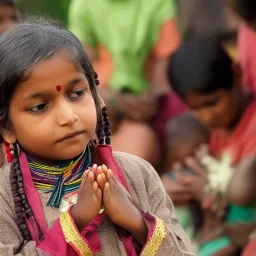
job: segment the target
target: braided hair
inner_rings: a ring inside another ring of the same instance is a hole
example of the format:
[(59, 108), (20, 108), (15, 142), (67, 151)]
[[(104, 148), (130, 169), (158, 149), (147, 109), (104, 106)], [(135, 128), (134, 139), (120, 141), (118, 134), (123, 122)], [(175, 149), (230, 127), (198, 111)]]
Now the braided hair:
[[(84, 73), (88, 81), (92, 95), (94, 99), (96, 107), (98, 122), (97, 127), (98, 131), (99, 143), (103, 143), (110, 144), (110, 137), (111, 133), (109, 120), (107, 115), (106, 108), (101, 107), (101, 101), (96, 90), (96, 86), (99, 82), (97, 74), (95, 73), (87, 56), (84, 51), (82, 46), (78, 39), (69, 31), (63, 28), (54, 21), (48, 21), (41, 19), (37, 19), (36, 21), (32, 20), (25, 22), (6, 32), (0, 38), (0, 129), (13, 130), (12, 121), (9, 117), (9, 107), (12, 96), (17, 86), (28, 78), (36, 64), (50, 58), (54, 55), (59, 55), (70, 59), (76, 68)], [(31, 235), (26, 224), (25, 217), (29, 219), (35, 216), (28, 202), (24, 189), (23, 179), (18, 156), (19, 146), (18, 141), (13, 145), (14, 157), (11, 167), (10, 179), (15, 208), (16, 220), (24, 240), (23, 245), (27, 242), (31, 240)], [(44, 239), (43, 233), (39, 223), (35, 219), (37, 224), (39, 241)]]

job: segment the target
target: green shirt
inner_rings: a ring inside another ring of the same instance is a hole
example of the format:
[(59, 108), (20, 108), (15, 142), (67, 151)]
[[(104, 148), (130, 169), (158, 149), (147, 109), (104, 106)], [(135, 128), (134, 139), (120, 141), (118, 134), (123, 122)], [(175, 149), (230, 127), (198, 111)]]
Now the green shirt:
[(175, 0), (73, 0), (70, 7), (69, 14), (69, 29), (83, 42), (96, 48), (98, 44), (102, 44), (108, 51), (111, 55), (114, 66), (114, 70), (109, 83), (110, 88), (119, 91), (125, 88), (129, 88), (133, 93), (140, 93), (149, 89), (149, 85), (145, 77), (145, 63), (152, 49), (157, 42), (159, 33), (162, 25), (168, 20), (175, 16), (176, 12)]

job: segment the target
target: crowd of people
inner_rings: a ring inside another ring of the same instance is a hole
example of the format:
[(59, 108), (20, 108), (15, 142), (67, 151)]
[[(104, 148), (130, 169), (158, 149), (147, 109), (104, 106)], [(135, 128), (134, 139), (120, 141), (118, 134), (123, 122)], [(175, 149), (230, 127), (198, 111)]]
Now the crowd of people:
[(256, 2), (252, 0), (125, 0), (121, 1), (105, 0), (71, 0), (66, 18), (67, 25), (66, 29), (55, 20), (37, 17), (26, 19), (22, 13), (32, 13), (19, 8), (19, 3), (12, 0), (0, 0), (0, 143), (0, 163), (2, 174), (0, 178), (0, 255), (150, 255), (251, 256), (256, 255), (256, 50)]

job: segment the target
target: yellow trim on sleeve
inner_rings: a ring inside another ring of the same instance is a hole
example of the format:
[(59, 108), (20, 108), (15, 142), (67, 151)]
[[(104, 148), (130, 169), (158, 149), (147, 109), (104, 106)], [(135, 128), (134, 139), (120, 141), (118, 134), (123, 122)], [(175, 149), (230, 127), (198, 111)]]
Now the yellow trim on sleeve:
[(63, 233), (67, 243), (71, 245), (72, 247), (76, 252), (79, 256), (93, 256), (93, 253), (86, 242), (82, 237), (74, 225), (70, 215), (68, 211), (65, 212), (60, 215), (60, 222), (62, 229)]
[(156, 225), (153, 233), (151, 237), (147, 243), (146, 244), (143, 250), (140, 255), (143, 256), (152, 256), (156, 255), (163, 241), (166, 237), (167, 236), (167, 232), (166, 227), (164, 221), (159, 218), (155, 216), (156, 220)]

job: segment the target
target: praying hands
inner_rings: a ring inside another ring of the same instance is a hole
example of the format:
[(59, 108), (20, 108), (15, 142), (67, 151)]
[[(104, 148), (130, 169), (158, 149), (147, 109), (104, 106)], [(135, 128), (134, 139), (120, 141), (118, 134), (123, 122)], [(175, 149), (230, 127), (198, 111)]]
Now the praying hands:
[(131, 202), (131, 197), (127, 190), (122, 186), (114, 176), (112, 170), (108, 169), (105, 165), (100, 166), (94, 165), (90, 168), (84, 174), (82, 178), (82, 182), (79, 190), (77, 203), (71, 208), (71, 214), (77, 227), (80, 231), (99, 214), (99, 213), (103, 206), (105, 210), (112, 222), (129, 232), (136, 240), (142, 244), (144, 244), (147, 238), (148, 231), (140, 212)]

